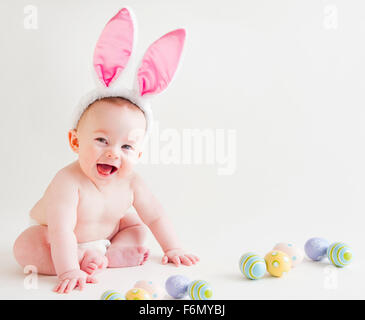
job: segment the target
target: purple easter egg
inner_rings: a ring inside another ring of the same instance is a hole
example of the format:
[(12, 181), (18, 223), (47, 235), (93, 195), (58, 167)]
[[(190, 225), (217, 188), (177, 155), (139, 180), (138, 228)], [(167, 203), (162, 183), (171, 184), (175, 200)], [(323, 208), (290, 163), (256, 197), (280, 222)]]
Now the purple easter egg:
[(318, 261), (322, 260), (326, 255), (327, 254), (327, 250), (330, 244), (329, 243), (326, 239), (317, 237), (316, 237), (309, 239), (305, 244), (304, 249), (306, 254), (311, 260)]
[(182, 275), (173, 275), (175, 276), (170, 276), (167, 280), (165, 284), (165, 287), (168, 294), (172, 297), (176, 299), (180, 299), (184, 297), (187, 293), (187, 289), (189, 285), (190, 281), (188, 278)]

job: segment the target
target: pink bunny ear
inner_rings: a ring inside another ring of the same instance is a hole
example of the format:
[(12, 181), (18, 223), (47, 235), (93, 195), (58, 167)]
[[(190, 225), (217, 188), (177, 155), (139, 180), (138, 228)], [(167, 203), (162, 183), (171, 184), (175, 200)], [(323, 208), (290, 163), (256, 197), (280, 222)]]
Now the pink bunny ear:
[(133, 23), (130, 12), (126, 8), (122, 8), (112, 19), (111, 18), (104, 28), (99, 38), (95, 48), (93, 62), (96, 73), (103, 84), (108, 87), (112, 80), (116, 79), (126, 66), (131, 54), (133, 46), (134, 32)]
[(148, 94), (156, 94), (166, 89), (171, 81), (178, 66), (183, 48), (186, 33), (184, 29), (178, 29), (164, 35), (150, 46), (143, 57), (142, 62), (137, 74), (137, 78), (139, 86), (139, 91), (141, 96)]

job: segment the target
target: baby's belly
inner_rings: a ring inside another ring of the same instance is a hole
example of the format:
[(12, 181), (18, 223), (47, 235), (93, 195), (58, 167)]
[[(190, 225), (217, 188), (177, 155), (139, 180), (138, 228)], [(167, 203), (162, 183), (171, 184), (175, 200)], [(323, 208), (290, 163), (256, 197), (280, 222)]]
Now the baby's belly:
[(75, 228), (74, 231), (78, 243), (98, 240), (105, 239), (110, 239), (116, 234), (119, 229), (119, 220), (114, 223), (100, 223), (100, 222), (78, 223)]
[[(105, 239), (110, 239), (117, 233), (119, 229), (120, 219), (116, 219), (115, 221), (108, 221), (100, 222), (100, 220), (96, 221), (79, 221), (76, 225), (74, 232), (78, 243), (91, 241)], [(48, 225), (47, 220), (45, 216), (41, 210), (31, 210), (30, 215), (31, 219), (38, 223), (42, 225)]]

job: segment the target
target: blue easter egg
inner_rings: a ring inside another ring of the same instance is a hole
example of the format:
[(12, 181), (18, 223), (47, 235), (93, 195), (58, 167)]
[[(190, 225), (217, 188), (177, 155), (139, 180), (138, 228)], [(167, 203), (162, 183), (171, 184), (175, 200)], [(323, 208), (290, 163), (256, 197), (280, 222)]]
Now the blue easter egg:
[(123, 295), (118, 292), (114, 290), (108, 290), (103, 293), (101, 297), (101, 300), (125, 300), (123, 296)]
[(352, 260), (353, 257), (351, 249), (348, 245), (347, 245), (343, 243), (337, 242), (330, 245), (327, 250), (327, 256), (331, 263), (336, 266), (339, 267), (344, 267), (349, 264)]
[(250, 252), (241, 256), (240, 260), (239, 261), (239, 268), (243, 275), (252, 280), (256, 280), (264, 276), (264, 275), (266, 271), (266, 264), (264, 258), (263, 258), (256, 254), (251, 252)]

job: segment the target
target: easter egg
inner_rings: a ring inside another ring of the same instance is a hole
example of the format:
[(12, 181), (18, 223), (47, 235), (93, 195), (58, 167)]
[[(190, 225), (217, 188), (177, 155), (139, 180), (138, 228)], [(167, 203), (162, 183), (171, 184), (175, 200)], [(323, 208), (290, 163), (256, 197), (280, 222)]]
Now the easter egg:
[(240, 259), (239, 262), (239, 268), (243, 275), (247, 277), (248, 279), (255, 280), (260, 278), (263, 277), (266, 271), (266, 267), (265, 260), (261, 257), (255, 253), (249, 252), (250, 253), (243, 254)]
[(114, 290), (108, 290), (104, 292), (101, 297), (101, 300), (125, 300), (123, 296), (123, 295), (118, 292)]
[(322, 260), (326, 255), (327, 254), (327, 250), (329, 246), (329, 242), (325, 239), (323, 238), (316, 237), (309, 239), (305, 244), (304, 249), (306, 254), (311, 260), (318, 261)]
[(294, 267), (302, 262), (303, 258), (304, 258), (304, 254), (302, 250), (293, 244), (291, 243), (277, 243), (273, 249), (274, 250), (278, 250), (283, 252), (287, 254), (291, 260), (291, 264), (293, 268)]
[(353, 257), (351, 249), (348, 245), (339, 242), (335, 242), (328, 247), (327, 252), (327, 256), (331, 263), (336, 266), (339, 267), (344, 267), (350, 263)]
[(151, 300), (151, 297), (149, 293), (145, 290), (141, 288), (132, 288), (134, 289), (130, 289), (126, 294), (126, 300)]
[(165, 287), (168, 294), (172, 297), (176, 299), (180, 299), (184, 297), (187, 293), (187, 289), (189, 285), (190, 281), (188, 278), (182, 275), (173, 275), (168, 278), (165, 284)]
[(212, 299), (213, 293), (212, 289), (208, 282), (201, 280), (195, 280), (190, 283), (188, 287), (188, 293), (190, 298), (194, 300), (207, 300)]
[(281, 251), (277, 250), (271, 250), (265, 257), (266, 267), (268, 272), (273, 276), (278, 277), (280, 277), (289, 271), (291, 267), (291, 261), (288, 255), (285, 253)]
[(159, 286), (151, 281), (141, 280), (142, 281), (137, 281), (134, 286), (136, 288), (141, 288), (145, 290), (150, 294), (151, 298), (155, 300), (160, 299), (162, 299), (164, 295), (164, 289)]

